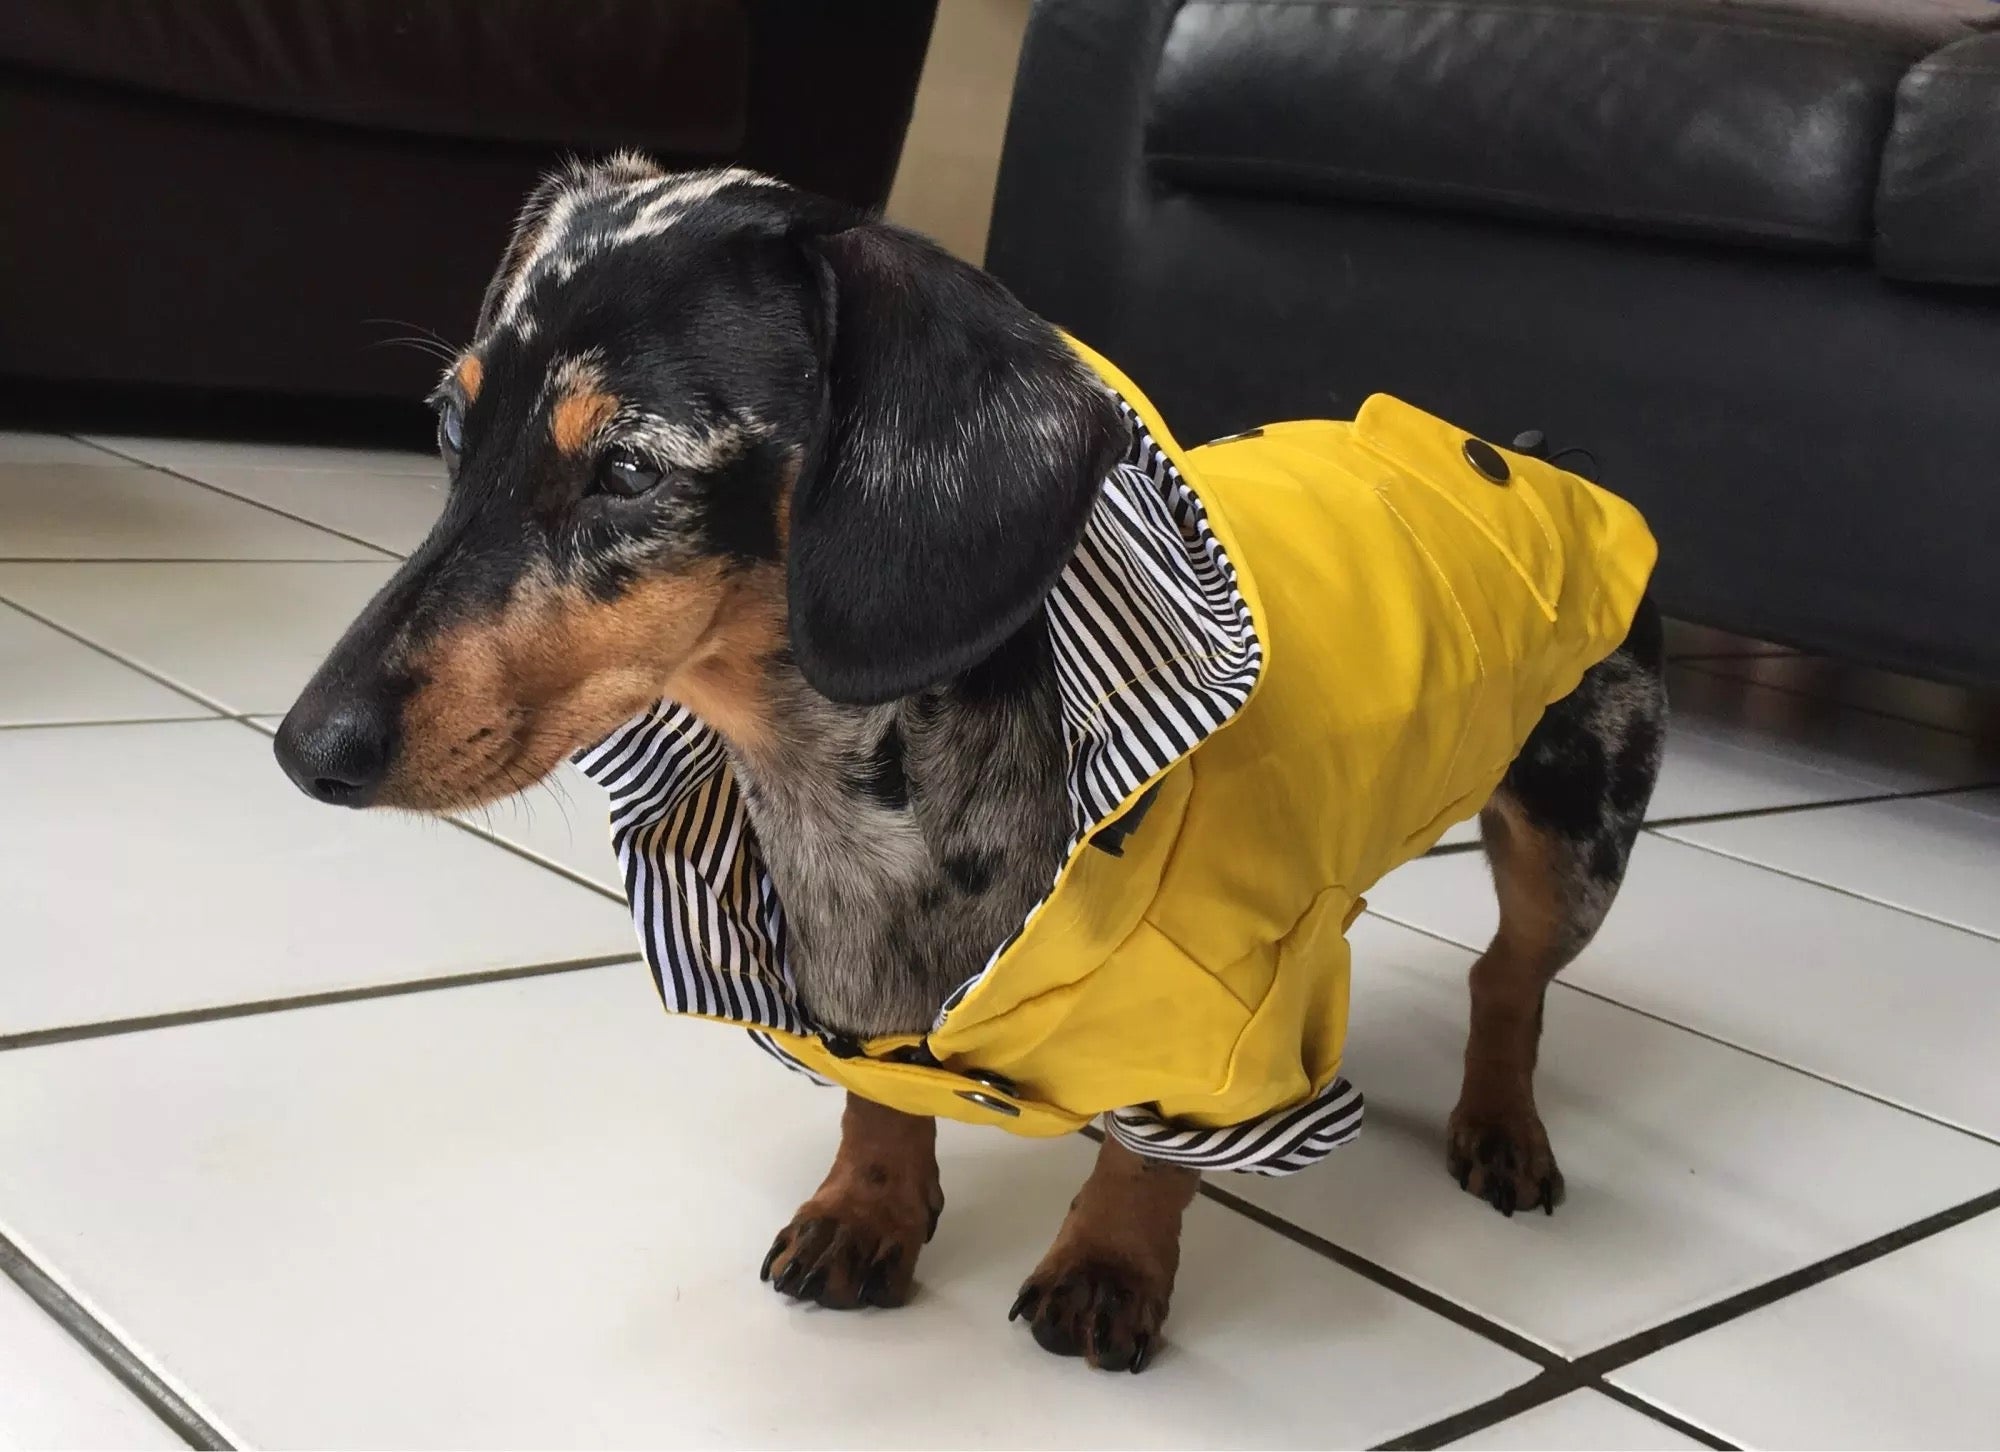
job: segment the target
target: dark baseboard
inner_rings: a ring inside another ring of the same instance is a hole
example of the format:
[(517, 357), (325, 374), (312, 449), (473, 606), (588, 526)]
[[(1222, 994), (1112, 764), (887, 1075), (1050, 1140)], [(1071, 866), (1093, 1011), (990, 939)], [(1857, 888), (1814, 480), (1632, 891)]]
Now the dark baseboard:
[(233, 389), (0, 377), (0, 428), (67, 433), (127, 434), (398, 449), (427, 453), (435, 451), (434, 421), (427, 407), (417, 398), (317, 396)]

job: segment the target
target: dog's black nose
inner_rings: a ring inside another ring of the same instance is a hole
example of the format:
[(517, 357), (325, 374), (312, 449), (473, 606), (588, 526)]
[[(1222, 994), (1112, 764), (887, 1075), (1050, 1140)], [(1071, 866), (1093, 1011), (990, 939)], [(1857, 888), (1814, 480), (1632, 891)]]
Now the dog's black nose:
[(320, 802), (363, 808), (372, 801), (387, 772), (394, 744), (394, 711), (387, 705), (353, 697), (321, 705), (309, 695), (293, 706), (277, 732), (273, 750), (285, 772), (300, 789)]

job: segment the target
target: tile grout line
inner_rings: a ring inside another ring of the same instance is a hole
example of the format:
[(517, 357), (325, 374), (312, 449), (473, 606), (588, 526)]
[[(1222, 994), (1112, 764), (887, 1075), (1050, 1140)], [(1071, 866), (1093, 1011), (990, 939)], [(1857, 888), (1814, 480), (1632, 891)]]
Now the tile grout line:
[(1223, 1189), (1204, 1176), (1199, 1188), (1199, 1195), (1308, 1250), (1538, 1366), (1545, 1373), (1562, 1371), (1571, 1365), (1569, 1359), (1442, 1294), (1429, 1289), (1368, 1258), (1317, 1235), (1282, 1216)]
[(1580, 1388), (1566, 1366), (1544, 1370), (1537, 1375), (1490, 1398), (1376, 1444), (1372, 1452), (1426, 1452), (1526, 1413)]
[[(1574, 1390), (1611, 1390), (1595, 1375), (1581, 1370), (1579, 1360), (1566, 1357), (1441, 1293), (1430, 1290), (1391, 1269), (1307, 1230), (1281, 1215), (1231, 1193), (1204, 1176), (1198, 1194), (1228, 1210), (1539, 1367), (1538, 1375), (1494, 1398), (1381, 1445), (1385, 1447), (1428, 1447), (1466, 1435)], [(1655, 1418), (1714, 1447), (1733, 1446), (1663, 1414)], [(1087, 1136), (1101, 1141), (1101, 1132), (1091, 1128)], [(1627, 1392), (1618, 1400), (1642, 1401)]]
[[(212, 446), (262, 448), (289, 448), (398, 455), (424, 462), (424, 467), (359, 465), (354, 463), (333, 464), (225, 463), (223, 467), (334, 475), (360, 473), (389, 477), (431, 480), (437, 476), (439, 461), (434, 451), (374, 447), (366, 445), (295, 443), (284, 440), (190, 438), (162, 435), (156, 437), (159, 442)], [(103, 436), (68, 433), (57, 436), (143, 468), (164, 468), (168, 467), (101, 442)]]
[(544, 857), (498, 834), (496, 830), (482, 827), (452, 817), (444, 819), (452, 826), (476, 838), (568, 880), (609, 900), (629, 908), (629, 901), (623, 890), (611, 888), (574, 869)]
[(1735, 1452), (1737, 1445), (1619, 1388), (1592, 1378), (1578, 1377), (1570, 1367), (1551, 1369), (1498, 1395), (1376, 1445), (1376, 1452), (1430, 1452), (1577, 1392), (1595, 1392), (1705, 1446)]
[(263, 1000), (257, 1000), (0, 1035), (0, 1053), (226, 1020), (266, 1015), (614, 967), (642, 961), (635, 951), (414, 979)]
[(2000, 1189), (1994, 1189), (1803, 1267), (1674, 1318), (1575, 1359), (1573, 1364), (1585, 1375), (1597, 1380), (1666, 1348), (1713, 1329), (2000, 1209)]
[[(1994, 790), (1992, 783), (1851, 802), (1820, 803), (1807, 807), (1756, 810), (1736, 815), (1700, 819), (1665, 819), (1642, 826), (1641, 833), (1761, 872), (1766, 872), (1985, 942), (2000, 942), (2000, 937), (1905, 905), (1878, 898), (1766, 862), (1745, 857), (1696, 840), (1674, 836), (1666, 829), (1688, 825), (1702, 825), (1712, 820), (1729, 821), (1852, 805), (1878, 804), (1883, 801), (1916, 799), (1929, 800), (1958, 791)], [(1481, 850), (1481, 843), (1451, 843), (1436, 847), (1412, 861), (1458, 856)], [(1410, 928), (1416, 926), (1382, 914), (1388, 920)], [(1476, 952), (1476, 948), (1460, 943), (1460, 947)]]
[[(432, 816), (433, 821), (458, 830), (621, 905), (628, 904), (623, 890), (612, 888), (575, 869), (539, 854), (503, 836), (496, 829), (465, 821), (454, 815)], [(269, 739), (275, 734), (255, 718), (272, 713), (242, 712), (229, 714), (226, 719), (246, 727)]]
[[(0, 730), (59, 729), (93, 726), (207, 723), (221, 720), (239, 724), (269, 739), (274, 734), (255, 718), (275, 713), (233, 710), (220, 700), (213, 700), (8, 597), (0, 596), (0, 607), (11, 608), (30, 619), (202, 706), (209, 714), (195, 716), (134, 719), (130, 720), (0, 724)], [(613, 901), (624, 903), (625, 895), (567, 866), (544, 857), (501, 836), (496, 829), (480, 827), (451, 815), (434, 819)], [(5, 1039), (0, 1036), (0, 1049), (5, 1047)]]
[(1721, 823), (1779, 815), (1790, 815), (1827, 809), (1876, 804), (1906, 800), (1926, 800), (1958, 794), (1968, 794), (2000, 788), (2000, 778), (1940, 787), (1922, 788), (1906, 791), (1884, 791), (1867, 795), (1759, 808), (1750, 808), (1658, 818), (1644, 823), (1644, 829), (1652, 829)]
[(1573, 992), (1758, 1060), (1984, 1144), (2000, 1147), (2000, 1136), (1989, 1135), (1810, 1068), (1788, 1062), (1769, 1053), (1677, 1021), (1656, 1012), (1630, 1004), (1588, 987), (1562, 981), (1559, 977), (1554, 984)]
[(1591, 1378), (1588, 1384), (1590, 1389), (1680, 1433), (1689, 1438), (1712, 1448), (1733, 1449), (1735, 1444), (1699, 1425), (1665, 1409), (1622, 1387), (1599, 1378)]
[[(1847, 710), (1975, 742), (1980, 739), (1976, 732), (1942, 725), (1921, 718), (1858, 703), (1822, 693), (1723, 671), (1707, 669), (1699, 662), (1688, 661), (1685, 668), (1711, 680), (1737, 683), (1738, 686), (1772, 690), (1795, 698), (1813, 701), (1841, 710)], [(1827, 659), (1823, 657), (1802, 657), (1808, 659)]]
[[(1992, 1136), (1806, 1067), (1789, 1062), (1774, 1055), (1674, 1019), (1558, 976), (1551, 981), (1551, 986), (1561, 988), (1763, 1062), (1976, 1141), (2000, 1147), (2000, 1136)], [(1369, 907), (1367, 914), (1459, 951), (1475, 954), (1481, 951), (1441, 933)]]
[(0, 603), (176, 693), (201, 705), (213, 714), (209, 717), (184, 719), (203, 720), (229, 716), (229, 710), (223, 703), (213, 700), (159, 672), (126, 657), (58, 621), (39, 612), (9, 596), (0, 593)]
[(1988, 943), (2000, 942), (1995, 935), (1935, 916), (1921, 910), (1869, 896), (1853, 889), (1822, 881), (1771, 863), (1750, 859), (1698, 841), (1673, 836), (1649, 826), (1642, 829), (1643, 833), (1743, 866), (1775, 875), (1943, 928)]
[(341, 539), (389, 559), (397, 559), (401, 557), (365, 539), (303, 517), (258, 500), (243, 496), (177, 469), (145, 460), (86, 438), (80, 441), (113, 457), (197, 486), (229, 499), (267, 512), (313, 530)]
[(4, 1271), (38, 1306), (159, 1419), (193, 1449), (232, 1449), (232, 1444), (122, 1340), (79, 1303), (5, 1234), (0, 1232), (0, 1271)]
[(1540, 1374), (1492, 1399), (1378, 1445), (1384, 1448), (1431, 1448), (1467, 1435), (1575, 1390), (1593, 1389), (1713, 1447), (1734, 1445), (1604, 1380), (1609, 1374), (1679, 1342), (1713, 1329), (2000, 1208), (2000, 1189), (1992, 1190), (1728, 1297), (1680, 1315), (1574, 1359), (1549, 1350), (1450, 1298), (1429, 1290), (1272, 1212), (1220, 1189), (1205, 1179), (1199, 1191), (1206, 1198), (1541, 1367)]
[(228, 719), (213, 714), (148, 717), (117, 717), (45, 721), (0, 722), (0, 732), (57, 729), (71, 729), (107, 726), (167, 725)]
[[(1641, 824), (1646, 831), (1746, 820), (1908, 800), (1925, 800), (2000, 789), (2000, 778), (1943, 787), (1920, 788), (1907, 791), (1885, 791), (1867, 795), (1655, 818)], [(1457, 855), (1481, 849), (1481, 842), (1442, 843), (1422, 855), (1427, 858)]]

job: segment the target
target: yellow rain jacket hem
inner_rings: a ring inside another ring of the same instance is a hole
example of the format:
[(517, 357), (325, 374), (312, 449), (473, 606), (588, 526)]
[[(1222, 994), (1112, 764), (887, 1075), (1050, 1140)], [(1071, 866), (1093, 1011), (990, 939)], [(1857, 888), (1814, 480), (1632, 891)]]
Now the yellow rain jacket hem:
[(1359, 1131), (1363, 1100), (1340, 1073), (1349, 1004), (1348, 930), (1370, 885), (1484, 804), (1545, 709), (1624, 640), (1656, 558), (1639, 513), (1609, 493), (1544, 461), (1474, 445), (1464, 432), (1385, 395), (1369, 399), (1352, 422), (1297, 421), (1183, 451), (1141, 393), (1103, 358), (1076, 346), (1124, 406), (1133, 434), (1045, 611), (1058, 668), (1075, 832), (1061, 872), (1017, 933), (947, 1002), (929, 1033), (860, 1043), (817, 1030), (799, 1009), (785, 962), (782, 903), (754, 851), (745, 810), (718, 737), (683, 709), (663, 702), (577, 758), (611, 795), (613, 829), (642, 943), (669, 1009), (737, 1023), (789, 1067), (910, 1113), (989, 1123), (1032, 1136), (1069, 1133), (1095, 1117), (1135, 1151), (1200, 1167), (1283, 1175), (1315, 1162)]

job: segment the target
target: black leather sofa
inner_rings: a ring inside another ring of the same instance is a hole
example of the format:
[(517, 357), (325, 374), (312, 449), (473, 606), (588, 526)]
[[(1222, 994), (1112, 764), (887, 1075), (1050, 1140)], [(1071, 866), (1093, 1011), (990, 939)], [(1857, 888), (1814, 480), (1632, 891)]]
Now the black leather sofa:
[(1153, 396), (1188, 443), (1287, 415), (1348, 416), (1371, 391), (1390, 391), (1503, 442), (1529, 427), (1594, 452), (1604, 481), (1645, 507), (1664, 545), (1656, 592), (1673, 615), (1936, 678), (2000, 681), (2000, 4), (1964, 0), (1040, 0), (1027, 35), (1006, 144), (987, 262), (1028, 304), (1111, 355)]

